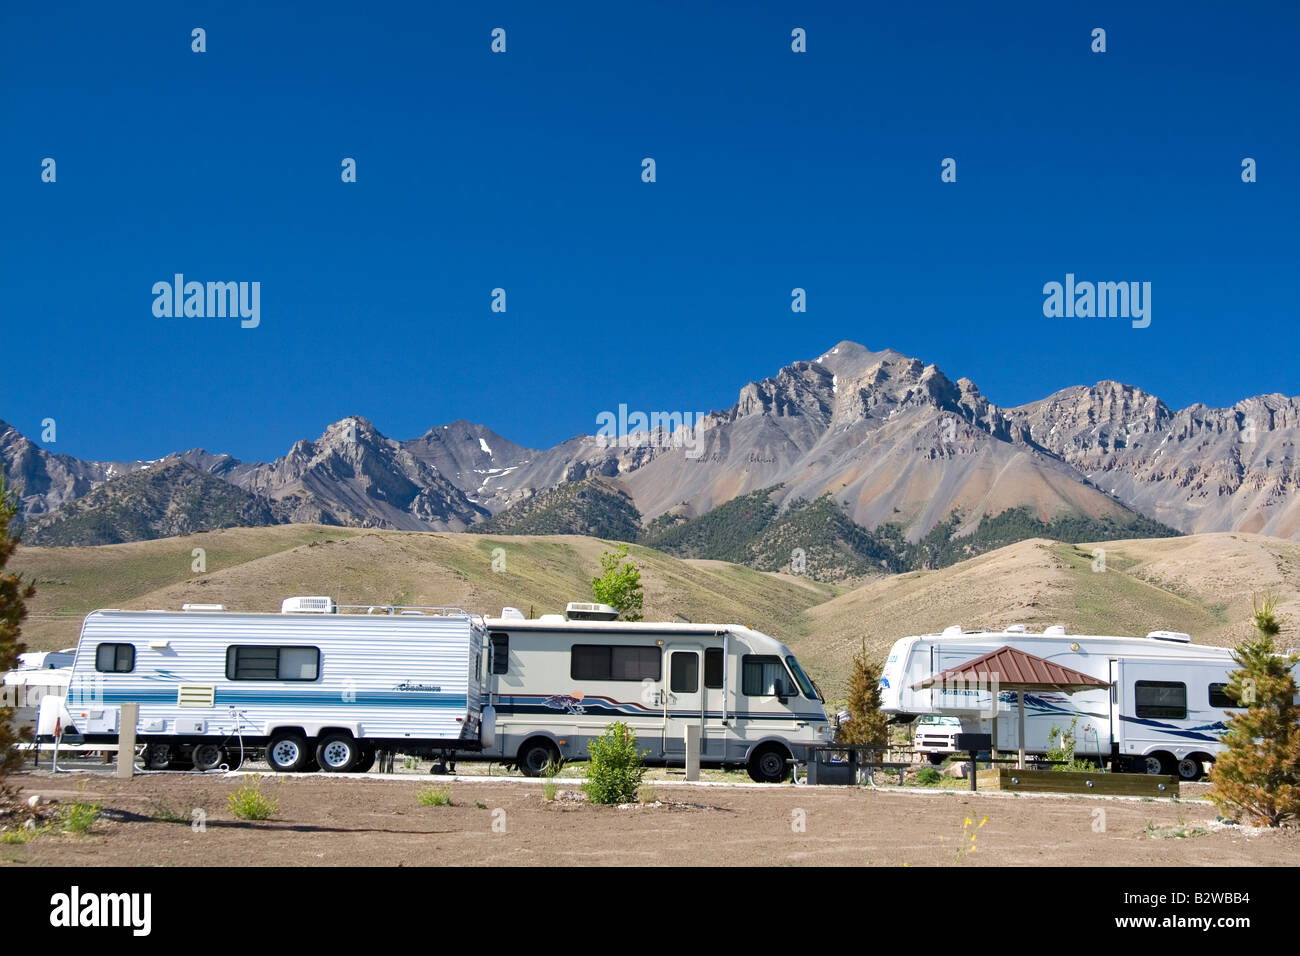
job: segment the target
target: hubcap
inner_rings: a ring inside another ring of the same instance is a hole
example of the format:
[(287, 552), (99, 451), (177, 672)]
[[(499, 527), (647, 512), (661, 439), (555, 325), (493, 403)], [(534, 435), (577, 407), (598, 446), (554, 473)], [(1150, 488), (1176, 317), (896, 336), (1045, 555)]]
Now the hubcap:
[(299, 754), (299, 749), (292, 741), (280, 741), (272, 750), (272, 757), (279, 766), (290, 766), (298, 760)]
[(773, 753), (769, 753), (764, 755), (760, 763), (760, 767), (765, 776), (774, 777), (780, 774), (783, 767), (783, 762), (779, 755)]
[(332, 767), (340, 767), (346, 764), (351, 759), (351, 750), (348, 745), (340, 741), (336, 741), (329, 744), (323, 751), (323, 756), (326, 764)]
[(1199, 775), (1200, 769), (1199, 762), (1186, 757), (1179, 763), (1179, 773), (1182, 778), (1190, 780)]
[(1151, 774), (1160, 774), (1163, 768), (1159, 759), (1155, 757), (1147, 757), (1145, 763), (1146, 773)]
[(220, 763), (220, 753), (218, 749), (210, 745), (205, 745), (195, 749), (194, 754), (194, 763), (202, 768), (214, 767)]

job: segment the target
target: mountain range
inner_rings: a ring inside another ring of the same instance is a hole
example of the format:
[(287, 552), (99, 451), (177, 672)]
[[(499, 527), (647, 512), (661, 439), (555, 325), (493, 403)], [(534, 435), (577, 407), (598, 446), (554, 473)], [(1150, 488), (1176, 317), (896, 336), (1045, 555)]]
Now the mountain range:
[(956, 542), (1084, 523), (1074, 540), (1180, 532), (1242, 531), (1291, 538), (1300, 536), (1300, 475), (1294, 451), (1300, 434), (1300, 399), (1263, 394), (1220, 409), (1197, 405), (1175, 411), (1139, 388), (1111, 381), (1069, 388), (1017, 408), (992, 404), (968, 378), (951, 379), (937, 367), (888, 349), (877, 352), (843, 341), (815, 360), (793, 362), (770, 377), (743, 385), (733, 406), (701, 417), (686, 447), (660, 432), (643, 431), (620, 442), (583, 434), (546, 450), (523, 448), (481, 425), (459, 420), (403, 442), (387, 437), (360, 415), (335, 422), (316, 441), (301, 440), (276, 461), (255, 464), (193, 448), (154, 462), (92, 462), (52, 453), (0, 421), (0, 458), (19, 497), (24, 538), (30, 544), (99, 545), (230, 526), (301, 523), (416, 531), (486, 530), (496, 533), (580, 533), (627, 539), (695, 541), (694, 551), (716, 549), (718, 539), (683, 529), (729, 503), (763, 493), (750, 559), (780, 565), (793, 538), (775, 525), (812, 508), (818, 516), (802, 523), (840, 530), (836, 574), (878, 567), (894, 571), (893, 558), (939, 537), (941, 550)]

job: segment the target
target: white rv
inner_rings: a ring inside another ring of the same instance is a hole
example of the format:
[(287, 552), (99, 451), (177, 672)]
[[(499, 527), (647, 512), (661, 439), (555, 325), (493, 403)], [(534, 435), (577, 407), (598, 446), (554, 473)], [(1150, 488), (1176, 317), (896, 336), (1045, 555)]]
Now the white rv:
[(280, 613), (231, 613), (218, 606), (189, 605), (181, 612), (104, 610), (92, 612), (84, 621), (65, 701), (48, 697), (41, 702), (38, 732), (47, 741), (58, 731), (92, 742), (116, 741), (122, 703), (139, 703), (137, 740), (146, 745), (146, 764), (154, 770), (191, 763), (196, 769), (212, 769), (261, 751), (273, 769), (286, 772), (317, 769), (363, 772), (374, 763), (376, 749), (434, 756), (475, 749), (491, 739), (491, 711), (483, 712), (481, 690), (484, 632), (481, 619), (453, 608), (343, 607), (326, 598), (293, 598), (285, 601)]
[(496, 742), (480, 756), (517, 763), (526, 774), (538, 775), (553, 761), (586, 758), (589, 743), (612, 721), (627, 722), (652, 763), (678, 762), (684, 759), (686, 726), (699, 726), (703, 764), (745, 766), (757, 782), (776, 782), (789, 776), (788, 759), (805, 759), (807, 745), (831, 742), (831, 728), (819, 694), (788, 648), (775, 639), (743, 625), (630, 622), (616, 621), (617, 612), (604, 605), (570, 604), (566, 615), (546, 615), (528, 621), (514, 608), (487, 622), (489, 649), (485, 688), (496, 713)]
[[(964, 632), (956, 626), (941, 633), (903, 638), (892, 646), (881, 675), (882, 710), (903, 723), (924, 715), (957, 717), (964, 732), (991, 733), (994, 690), (991, 686), (912, 688), (917, 682), (1007, 645), (1108, 682), (1110, 689), (1075, 693), (1026, 692), (1026, 752), (1040, 755), (1055, 744), (1049, 737), (1052, 726), (1066, 730), (1077, 716), (1075, 751), (1082, 758), (1111, 763), (1116, 769), (1177, 775), (1186, 780), (1197, 780), (1222, 749), (1220, 741), (1235, 704), (1223, 694), (1235, 665), (1228, 648), (1192, 644), (1187, 634), (1157, 631), (1144, 638), (1066, 634), (1063, 627), (1051, 627), (1037, 634), (1017, 625), (1000, 632)], [(996, 707), (999, 750), (1014, 751), (1019, 747), (1016, 693), (1000, 690)]]

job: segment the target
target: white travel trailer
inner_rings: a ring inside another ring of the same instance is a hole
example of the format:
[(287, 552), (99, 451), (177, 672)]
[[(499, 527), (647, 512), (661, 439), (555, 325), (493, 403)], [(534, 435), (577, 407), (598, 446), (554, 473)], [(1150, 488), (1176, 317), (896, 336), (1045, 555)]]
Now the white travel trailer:
[(286, 772), (318, 769), (363, 772), (373, 764), (378, 749), (433, 756), (476, 749), (491, 740), (491, 711), (484, 712), (481, 690), (484, 632), (481, 619), (455, 608), (340, 607), (329, 598), (290, 598), (279, 613), (231, 613), (216, 605), (187, 605), (182, 612), (99, 610), (84, 621), (66, 700), (42, 700), (38, 730), (43, 740), (51, 739), (56, 730), (92, 742), (117, 740), (122, 703), (139, 703), (137, 741), (146, 744), (146, 765), (155, 770), (186, 763), (209, 770), (262, 750), (273, 769)]
[(489, 638), (486, 690), (496, 713), (496, 742), (480, 756), (517, 763), (526, 774), (539, 775), (551, 761), (586, 758), (589, 744), (610, 722), (623, 721), (633, 730), (648, 762), (669, 763), (684, 760), (686, 727), (699, 726), (702, 764), (745, 766), (755, 781), (776, 782), (789, 776), (788, 759), (805, 759), (807, 745), (831, 742), (831, 730), (821, 697), (788, 648), (769, 636), (742, 625), (630, 622), (616, 621), (617, 612), (605, 605), (569, 604), (567, 615), (548, 615), (529, 620), (513, 608), (486, 622)]
[[(1025, 696), (1027, 753), (1042, 754), (1054, 745), (1049, 734), (1053, 726), (1068, 730), (1073, 718), (1077, 718), (1075, 753), (1084, 758), (1110, 763), (1118, 769), (1178, 775), (1185, 780), (1197, 780), (1222, 749), (1221, 739), (1234, 704), (1223, 693), (1235, 666), (1228, 648), (1192, 644), (1187, 634), (1157, 631), (1144, 638), (1066, 634), (1063, 627), (1050, 627), (1040, 634), (1015, 626), (1000, 632), (963, 633), (957, 626), (938, 634), (908, 637), (894, 643), (882, 672), (882, 711), (894, 715), (895, 722), (908, 722), (921, 715), (958, 717), (963, 732), (991, 733), (993, 687), (935, 687), (918, 691), (913, 684), (1007, 645), (1108, 682), (1111, 688), (1077, 693), (1027, 692)], [(1014, 751), (1019, 748), (1016, 693), (998, 691), (997, 743), (1000, 750)]]

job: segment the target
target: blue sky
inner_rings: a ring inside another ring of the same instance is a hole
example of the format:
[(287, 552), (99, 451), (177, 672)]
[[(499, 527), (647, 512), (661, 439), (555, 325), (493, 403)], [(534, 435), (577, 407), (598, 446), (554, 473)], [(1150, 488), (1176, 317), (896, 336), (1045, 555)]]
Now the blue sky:
[[(952, 377), (970, 376), (994, 403), (1015, 406), (1069, 385), (1112, 378), (1142, 386), (1177, 408), (1198, 400), (1218, 406), (1261, 392), (1300, 393), (1296, 354), (1300, 156), (1297, 4), (1105, 4), (318, 4), (227, 3), (6, 4), (0, 15), (0, 201), (5, 357), (0, 416), (36, 440), (47, 416), (59, 424), (53, 451), (94, 459), (152, 458), (195, 445), (265, 461), (345, 415), (363, 414), (396, 439), (463, 417), (541, 448), (594, 428), (603, 409), (706, 410), (730, 406), (742, 384), (848, 339), (934, 361)], [(1152, 282), (1152, 325), (1135, 330), (1123, 319), (1045, 319), (1042, 286), (1070, 272), (1082, 279)], [(190, 280), (262, 282), (261, 326), (243, 330), (236, 319), (155, 318), (151, 286), (180, 271)], [(1258, 161), (1258, 183), (1241, 183), (1242, 157)], [(957, 183), (940, 183), (942, 158), (957, 159)], [(358, 160), (358, 182), (340, 182), (342, 158)], [(807, 289), (808, 312), (790, 312), (792, 288)], [(1090, 52), (1092, 28), (1107, 29), (1107, 53)], [(207, 53), (191, 53), (191, 28), (207, 30)], [(808, 53), (790, 51), (792, 28), (806, 29)], [(507, 30), (507, 53), (489, 51), (494, 27)], [(657, 160), (657, 183), (641, 182), (642, 158)], [(57, 182), (41, 183), (42, 158), (57, 160)], [(495, 287), (507, 290), (507, 313), (489, 310)]]

